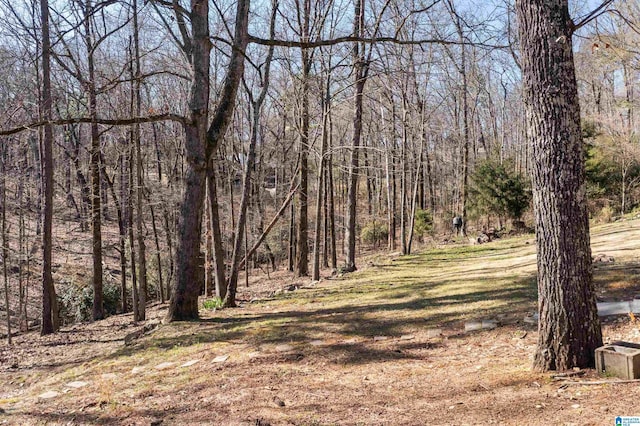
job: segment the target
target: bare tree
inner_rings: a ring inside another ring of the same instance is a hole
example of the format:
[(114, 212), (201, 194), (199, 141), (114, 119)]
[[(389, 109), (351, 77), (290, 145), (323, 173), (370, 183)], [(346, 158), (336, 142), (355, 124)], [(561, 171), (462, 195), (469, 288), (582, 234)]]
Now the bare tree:
[[(44, 124), (44, 131), (42, 164), (43, 174), (43, 223), (42, 244), (43, 254), (42, 271), (43, 293), (41, 334), (46, 335), (57, 331), (59, 324), (58, 318), (56, 294), (52, 276), (52, 233), (53, 211), (53, 128), (51, 124)], [(42, 37), (42, 117), (44, 121), (51, 121), (52, 115), (51, 78), (50, 70), (51, 60), (51, 47), (49, 29), (49, 7), (48, 0), (40, 0)]]
[[(271, 64), (275, 47), (270, 45), (263, 67), (260, 71), (260, 82), (261, 90), (256, 98), (247, 82), (244, 84), (251, 107), (251, 112), (252, 123), (250, 141), (247, 152), (247, 156), (243, 181), (243, 189), (238, 220), (235, 232), (235, 240), (231, 263), (231, 269), (229, 278), (228, 289), (224, 302), (224, 307), (232, 307), (236, 306), (235, 300), (240, 259), (241, 243), (244, 236), (246, 245), (246, 216), (251, 187), (252, 172), (255, 165), (256, 151), (260, 122), (260, 116), (262, 107), (269, 89)], [(278, 10), (278, 0), (272, 0), (272, 10), (270, 28), (270, 33), (272, 39), (275, 34), (275, 21)], [(248, 272), (248, 265), (245, 256), (244, 268)]]
[(185, 188), (180, 212), (179, 239), (177, 249), (177, 273), (167, 316), (167, 320), (181, 320), (198, 318), (198, 296), (205, 277), (199, 273), (199, 265), (202, 216), (204, 197), (204, 185), (211, 155), (217, 148), (229, 124), (234, 108), (237, 91), (244, 72), (244, 57), (248, 41), (248, 26), (249, 0), (238, 0), (236, 9), (235, 30), (231, 56), (225, 79), (211, 123), (208, 123), (208, 109), (210, 78), (209, 73), (210, 69), (209, 6), (207, 0), (193, 0), (189, 14), (191, 18), (191, 36), (187, 32), (184, 12), (176, 9), (176, 15), (183, 37), (182, 46), (193, 67), (193, 74), (189, 104), (190, 122), (185, 127), (185, 147), (187, 158), (187, 166)]
[(1, 222), (0, 226), (2, 235), (2, 261), (4, 289), (4, 299), (7, 315), (7, 342), (10, 346), (12, 342), (11, 315), (8, 276), (9, 249), (8, 245), (6, 212), (7, 208), (6, 204), (7, 202), (6, 192), (7, 176), (6, 166), (7, 160), (7, 145), (3, 144), (0, 148), (0, 173), (1, 177), (0, 188), (0, 208)]

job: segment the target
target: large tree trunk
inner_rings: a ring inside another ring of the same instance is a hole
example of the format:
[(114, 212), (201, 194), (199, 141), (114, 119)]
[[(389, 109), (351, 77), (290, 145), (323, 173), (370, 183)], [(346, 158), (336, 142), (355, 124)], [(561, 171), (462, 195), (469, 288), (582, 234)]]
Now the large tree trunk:
[[(355, 90), (355, 100), (353, 122), (353, 131), (351, 155), (348, 176), (347, 215), (347, 221), (345, 229), (345, 264), (343, 268), (344, 272), (351, 272), (356, 270), (355, 256), (356, 242), (356, 227), (357, 199), (359, 164), (359, 148), (362, 130), (363, 100), (364, 87), (366, 82), (366, 67), (364, 53), (364, 46), (357, 42), (353, 46)], [(364, 7), (363, 0), (356, 0), (355, 4), (354, 23), (354, 36), (361, 36), (364, 30)]]
[(204, 197), (207, 168), (211, 166), (209, 159), (223, 137), (230, 122), (240, 81), (244, 72), (244, 56), (248, 40), (248, 24), (249, 0), (241, 0), (237, 1), (235, 34), (232, 55), (215, 114), (207, 130), (209, 91), (209, 79), (211, 42), (209, 38), (208, 13), (208, 2), (204, 0), (192, 0), (191, 6), (192, 46), (192, 65), (194, 74), (191, 89), (189, 106), (192, 124), (186, 126), (185, 150), (187, 155), (187, 166), (185, 190), (180, 212), (179, 239), (177, 247), (177, 268), (176, 279), (166, 320), (198, 319), (198, 296), (204, 280), (204, 274), (200, 273), (200, 245)]
[(169, 320), (186, 320), (198, 318), (198, 298), (204, 277), (200, 270), (200, 246), (207, 163), (205, 148), (205, 140), (208, 120), (210, 49), (208, 18), (209, 6), (207, 0), (191, 0), (192, 47), (191, 58), (193, 73), (189, 105), (191, 123), (185, 126), (185, 149), (187, 160), (186, 182), (180, 211), (179, 234), (177, 249), (177, 271), (175, 284), (167, 316)]
[[(308, 238), (308, 175), (309, 171), (308, 166), (310, 123), (309, 101), (310, 91), (310, 76), (312, 61), (312, 53), (307, 49), (302, 49), (301, 53), (302, 59), (302, 96), (300, 131), (300, 169), (299, 210), (297, 228), (296, 243), (295, 274), (299, 277), (309, 275), (308, 260), (309, 255)], [(303, 18), (301, 32), (301, 37), (303, 42), (308, 42), (310, 33), (310, 24), (311, 4), (310, 0), (304, 0), (303, 9)]]
[(200, 244), (206, 173), (204, 147), (199, 136), (199, 129), (195, 126), (189, 126), (186, 130), (186, 143), (189, 160), (184, 192), (184, 196), (180, 210), (179, 235), (176, 258), (177, 262), (177, 271), (168, 314), (168, 320), (189, 320), (198, 318), (198, 298), (204, 277), (200, 270)]
[(539, 334), (533, 367), (539, 370), (564, 370), (576, 367), (589, 367), (594, 365), (594, 350), (602, 344), (601, 328), (597, 312), (592, 276), (591, 257), (587, 208), (583, 148), (580, 125), (580, 115), (572, 50), (572, 32), (567, 0), (518, 0), (516, 6), (519, 21), (524, 93), (529, 136), (532, 148), (534, 210), (536, 219), (536, 235), (538, 255)]
[(461, 46), (459, 71), (462, 79), (461, 96), (462, 96), (463, 130), (462, 163), (462, 181), (460, 197), (462, 224), (461, 232), (463, 236), (467, 236), (467, 215), (468, 193), (469, 159), (470, 132), (469, 117), (469, 92), (466, 51), (465, 38), (462, 29), (462, 25), (460, 15), (454, 11), (452, 3), (451, 7), (455, 17), (455, 22), (458, 35)]
[[(43, 195), (43, 222), (42, 245), (43, 250), (42, 269), (43, 294), (41, 335), (51, 334), (56, 331), (58, 326), (56, 295), (52, 275), (52, 232), (53, 198), (53, 129), (51, 124), (45, 124), (44, 131), (42, 165), (43, 177), (42, 181)], [(40, 0), (41, 16), (42, 40), (42, 118), (46, 121), (51, 120), (52, 114), (51, 81), (50, 74), (50, 46), (49, 23), (49, 7), (48, 0)]]
[[(147, 278), (146, 248), (143, 221), (143, 195), (144, 191), (143, 172), (143, 166), (141, 150), (141, 145), (140, 124), (135, 122), (134, 129), (136, 179), (135, 191), (136, 199), (136, 225), (138, 256), (138, 283), (139, 287), (138, 298), (138, 316), (137, 320), (143, 321), (146, 317), (146, 300), (148, 291)], [(141, 91), (139, 37), (137, 0), (133, 0), (133, 29), (134, 53), (133, 58), (135, 67), (134, 84), (135, 107), (134, 112), (136, 117), (140, 116), (141, 108)]]
[(90, 13), (92, 9), (91, 0), (86, 0), (85, 7), (84, 35), (87, 52), (88, 79), (87, 83), (89, 102), (89, 114), (91, 118), (90, 130), (91, 142), (90, 159), (91, 181), (91, 207), (93, 270), (93, 301), (92, 320), (98, 320), (104, 318), (103, 295), (102, 237), (101, 224), (101, 200), (100, 147), (100, 136), (97, 121), (97, 93), (95, 77), (94, 54), (94, 45), (92, 33)]

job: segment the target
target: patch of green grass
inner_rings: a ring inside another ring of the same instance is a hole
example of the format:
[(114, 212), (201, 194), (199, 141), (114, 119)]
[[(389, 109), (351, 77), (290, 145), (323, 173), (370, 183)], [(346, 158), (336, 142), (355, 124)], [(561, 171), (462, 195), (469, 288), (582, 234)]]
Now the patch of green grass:
[(223, 300), (222, 299), (218, 297), (214, 297), (214, 298), (204, 300), (203, 304), (203, 308), (206, 309), (210, 310), (214, 310), (222, 308), (223, 304)]

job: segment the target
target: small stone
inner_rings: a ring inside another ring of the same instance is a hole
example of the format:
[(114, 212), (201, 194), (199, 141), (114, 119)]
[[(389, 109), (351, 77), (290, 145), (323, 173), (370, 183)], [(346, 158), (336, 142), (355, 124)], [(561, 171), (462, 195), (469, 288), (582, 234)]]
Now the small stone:
[(173, 362), (165, 362), (160, 364), (155, 367), (158, 370), (164, 370), (170, 368), (176, 364)]
[(464, 324), (465, 332), (467, 332), (481, 330), (482, 328), (482, 322), (478, 321), (469, 321), (471, 322), (467, 322)]
[(426, 330), (427, 337), (429, 338), (433, 338), (438, 337), (442, 335), (442, 329), (440, 328), (433, 328), (435, 329), (430, 329)]
[(189, 367), (194, 365), (200, 361), (201, 360), (191, 360), (179, 366), (182, 368)]
[(224, 363), (229, 357), (229, 355), (218, 355), (220, 356), (215, 357), (212, 362), (215, 363)]
[(402, 335), (400, 338), (400, 340), (412, 340), (416, 337), (413, 335)]
[(383, 341), (388, 339), (388, 336), (374, 336), (374, 341)]
[(66, 384), (67, 387), (75, 388), (76, 389), (84, 387), (88, 385), (90, 383), (83, 381), (74, 381)]
[(144, 370), (146, 368), (142, 366), (135, 366), (131, 371), (132, 374), (138, 374)]
[(312, 340), (314, 341), (310, 341), (309, 344), (316, 347), (323, 346), (325, 345), (325, 342), (321, 340)]
[(115, 379), (119, 376), (117, 374), (113, 373), (105, 373), (101, 375), (102, 379), (109, 380)]
[(344, 344), (354, 344), (358, 342), (357, 338), (353, 338), (343, 341)]
[(282, 344), (277, 346), (276, 345), (275, 350), (278, 352), (288, 352), (294, 350), (294, 347), (290, 345), (286, 344)]
[(534, 408), (538, 409), (542, 409), (543, 407), (542, 405), (538, 404), (534, 406), (536, 407)]
[(51, 399), (59, 396), (60, 394), (59, 392), (55, 391), (47, 391), (47, 392), (40, 394), (38, 397), (42, 399)]
[(482, 329), (495, 329), (497, 326), (497, 321), (493, 320), (483, 320), (482, 323)]
[(277, 398), (274, 398), (274, 402), (276, 406), (281, 407), (285, 407), (285, 402), (279, 398), (275, 397)]
[(572, 407), (574, 409), (579, 409), (581, 407), (580, 404), (573, 404)]

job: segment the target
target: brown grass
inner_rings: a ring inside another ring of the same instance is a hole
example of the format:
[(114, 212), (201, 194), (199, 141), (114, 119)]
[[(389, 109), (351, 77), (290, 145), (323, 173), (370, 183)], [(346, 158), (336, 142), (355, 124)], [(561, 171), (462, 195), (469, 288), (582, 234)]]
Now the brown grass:
[[(376, 255), (363, 262), (362, 270), (346, 277), (322, 280), (318, 285), (269, 297), (273, 291), (295, 281), (283, 273), (254, 279), (251, 288), (242, 290), (241, 299), (249, 300), (260, 294), (262, 299), (233, 310), (201, 311), (202, 321), (165, 325), (127, 347), (121, 339), (137, 327), (126, 314), (92, 324), (76, 325), (52, 337), (20, 336), (13, 348), (3, 348), (0, 405), (5, 411), (0, 420), (10, 424), (120, 424), (305, 425), (550, 424), (611, 424), (616, 415), (638, 415), (637, 400), (640, 392), (636, 385), (566, 386), (547, 375), (530, 371), (530, 359), (536, 343), (536, 330), (522, 319), (536, 308), (534, 247), (530, 236), (477, 246), (454, 246), (405, 257)], [(635, 261), (640, 251), (640, 228), (637, 220), (605, 226), (594, 232), (594, 253), (604, 252), (617, 258), (614, 265), (597, 265), (596, 280), (600, 293), (611, 299), (640, 293)], [(605, 323), (604, 332), (607, 339), (639, 340), (640, 330), (626, 318)], [(496, 318), (501, 324), (497, 329), (464, 334), (464, 321)], [(154, 306), (148, 316), (161, 318), (167, 306)], [(71, 389), (65, 384), (79, 380), (90, 383), (82, 389)], [(57, 398), (43, 399), (38, 396), (51, 389), (61, 393)], [(192, 359), (199, 361), (188, 367), (179, 367)], [(219, 356), (228, 356), (225, 362), (213, 362)], [(163, 369), (155, 368), (164, 363), (174, 363)], [(596, 378), (592, 371), (585, 378)]]

